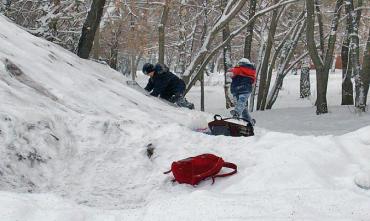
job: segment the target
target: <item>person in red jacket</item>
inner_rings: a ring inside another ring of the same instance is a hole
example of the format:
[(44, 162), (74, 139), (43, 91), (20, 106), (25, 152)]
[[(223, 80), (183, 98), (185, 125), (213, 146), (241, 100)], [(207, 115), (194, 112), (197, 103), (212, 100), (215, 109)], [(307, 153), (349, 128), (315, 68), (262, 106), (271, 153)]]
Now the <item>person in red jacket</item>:
[(230, 70), (232, 74), (231, 79), (232, 79), (231, 88), (231, 92), (233, 96), (235, 104), (234, 110), (231, 110), (230, 113), (233, 117), (238, 118), (242, 118), (254, 125), (256, 121), (250, 115), (248, 111), (248, 100), (252, 92), (253, 85), (256, 80), (256, 71), (254, 66), (248, 58), (243, 58), (239, 60), (237, 65)]

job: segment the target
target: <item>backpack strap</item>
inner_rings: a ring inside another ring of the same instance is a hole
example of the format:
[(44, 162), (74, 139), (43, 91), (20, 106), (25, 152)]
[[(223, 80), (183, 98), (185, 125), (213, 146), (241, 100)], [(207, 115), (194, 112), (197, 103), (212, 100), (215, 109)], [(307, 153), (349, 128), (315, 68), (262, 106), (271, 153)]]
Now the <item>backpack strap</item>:
[(227, 167), (228, 168), (233, 169), (233, 171), (228, 173), (222, 174), (220, 174), (212, 176), (212, 180), (213, 180), (212, 184), (214, 184), (216, 176), (217, 177), (224, 177), (232, 175), (236, 173), (237, 173), (237, 165), (236, 165), (233, 163), (228, 162), (224, 162), (223, 167)]
[(168, 171), (164, 172), (164, 174), (168, 174), (169, 173), (173, 170), (171, 169)]
[[(168, 171), (164, 172), (164, 174), (168, 174), (168, 173), (172, 172), (172, 169), (171, 169)], [(170, 180), (174, 183), (175, 181), (176, 183), (176, 179), (175, 179)]]
[(222, 115), (217, 114), (215, 116), (214, 114), (214, 118), (215, 122), (217, 120), (223, 120), (221, 116)]

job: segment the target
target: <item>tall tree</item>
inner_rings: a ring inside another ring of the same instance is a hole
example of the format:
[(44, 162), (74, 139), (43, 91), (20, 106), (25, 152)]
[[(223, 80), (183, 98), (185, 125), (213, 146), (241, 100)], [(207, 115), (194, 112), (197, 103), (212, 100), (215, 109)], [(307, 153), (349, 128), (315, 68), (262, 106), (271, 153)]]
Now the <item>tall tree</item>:
[(185, 70), (186, 64), (186, 42), (187, 38), (186, 27), (186, 20), (185, 20), (187, 13), (187, 9), (185, 6), (185, 2), (181, 0), (179, 11), (180, 16), (178, 20), (179, 26), (178, 24), (179, 30), (179, 35), (178, 52), (178, 61), (175, 69), (176, 73), (180, 75), (181, 76)]
[[(203, 43), (205, 39), (207, 33), (208, 27), (208, 15), (207, 10), (208, 4), (208, 0), (203, 0), (202, 4), (203, 8), (203, 14), (204, 12), (203, 21), (201, 39), (201, 43)], [(205, 92), (204, 75), (204, 71), (203, 71), (200, 78), (201, 94), (201, 102), (200, 100), (201, 111), (205, 111)]]
[(361, 70), (360, 76), (362, 83), (360, 86), (360, 92), (358, 102), (358, 107), (360, 111), (364, 111), (366, 110), (368, 91), (369, 93), (370, 75), (370, 26), (368, 32), (369, 30), (366, 46), (364, 52), (363, 61), (362, 72)]
[[(269, 63), (274, 41), (275, 35), (277, 28), (279, 19), (282, 13), (282, 9), (275, 9), (272, 14), (271, 21), (269, 26), (269, 30), (265, 49), (263, 59), (261, 64), (261, 68), (259, 70), (259, 82), (258, 87), (257, 106), (257, 110), (264, 110), (265, 108), (264, 102), (266, 101), (265, 97), (267, 96), (269, 88), (268, 84), (268, 78), (269, 80), (268, 73)], [(274, 0), (274, 3), (276, 4), (280, 1), (278, 0)]]
[(284, 39), (282, 41), (275, 53), (271, 62), (272, 63), (269, 68), (269, 73), (268, 77), (272, 75), (272, 69), (274, 66), (276, 58), (276, 53), (280, 53), (278, 52), (281, 51), (277, 68), (276, 75), (276, 79), (270, 93), (268, 95), (266, 104), (262, 103), (262, 105), (265, 105), (267, 109), (271, 109), (277, 98), (280, 90), (282, 87), (283, 81), (285, 77), (289, 72), (300, 60), (306, 56), (306, 54), (302, 55), (298, 58), (295, 61), (291, 62), (297, 45), (305, 29), (306, 25), (306, 20), (302, 21), (302, 17), (304, 17), (304, 11), (297, 19), (295, 23), (292, 28), (288, 32)]
[(350, 46), (350, 54), (351, 60), (353, 67), (353, 74), (355, 81), (355, 90), (356, 94), (355, 99), (355, 105), (357, 109), (361, 111), (365, 111), (365, 104), (360, 102), (360, 97), (364, 97), (363, 90), (363, 86), (364, 82), (362, 80), (360, 76), (361, 70), (360, 58), (359, 33), (359, 29), (361, 14), (362, 0), (358, 0), (358, 8), (356, 12), (355, 12), (353, 0), (346, 0), (346, 3), (349, 7), (349, 12), (347, 15), (351, 21)]
[[(253, 19), (248, 26), (246, 31), (246, 35), (244, 43), (244, 49), (243, 53), (245, 58), (251, 59), (251, 55), (253, 38), (253, 34), (254, 30), (255, 22)], [(249, 10), (248, 15), (249, 20), (251, 20), (255, 14), (256, 10), (257, 0), (250, 0)]]
[(350, 51), (350, 33), (352, 33), (352, 20), (350, 14), (350, 4), (345, 4), (345, 14), (348, 15), (346, 19), (345, 37), (344, 35), (343, 38), (341, 50), (342, 72), (342, 98), (341, 105), (352, 105), (354, 104), (353, 95), (353, 85), (351, 80), (353, 71), (352, 70), (352, 60), (349, 55)]
[(170, 0), (165, 0), (163, 7), (160, 23), (158, 27), (158, 62), (164, 64), (165, 52), (165, 30), (168, 18), (169, 11), (170, 9), (170, 5), (169, 7)]
[(306, 36), (308, 44), (308, 49), (311, 59), (315, 65), (316, 71), (316, 86), (317, 95), (316, 106), (316, 114), (323, 114), (328, 112), (327, 100), (326, 96), (327, 92), (327, 88), (329, 73), (333, 60), (334, 47), (336, 40), (337, 32), (341, 9), (342, 3), (343, 5), (343, 0), (336, 0), (334, 12), (334, 16), (331, 23), (330, 31), (327, 48), (324, 54), (321, 57), (316, 47), (314, 32), (315, 20), (315, 8), (314, 1), (310, 0), (306, 0), (307, 14), (307, 23)]
[(82, 33), (79, 41), (77, 51), (77, 55), (82, 58), (87, 59), (89, 56), (93, 43), (96, 31), (100, 23), (101, 18), (103, 13), (104, 6), (106, 1), (104, 0), (93, 0), (91, 6), (90, 11), (89, 11), (86, 19), (82, 29)]
[[(233, 106), (233, 102), (231, 93), (230, 92), (230, 87), (231, 83), (228, 76), (227, 75), (228, 72), (232, 66), (231, 47), (231, 42), (230, 42), (226, 44), (226, 45), (223, 49), (223, 57), (224, 77), (224, 92), (225, 96), (226, 106), (227, 109)], [(223, 41), (227, 39), (230, 35), (230, 29), (229, 24), (227, 24), (222, 31), (222, 39)], [(221, 0), (221, 3), (222, 11), (224, 10), (226, 6), (227, 0)]]

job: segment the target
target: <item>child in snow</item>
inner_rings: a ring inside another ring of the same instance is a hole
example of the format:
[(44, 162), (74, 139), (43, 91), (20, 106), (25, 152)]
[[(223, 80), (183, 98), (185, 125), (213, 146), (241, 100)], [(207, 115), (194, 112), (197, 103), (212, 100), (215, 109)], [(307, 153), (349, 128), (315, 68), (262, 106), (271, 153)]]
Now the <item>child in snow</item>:
[(256, 78), (256, 73), (254, 65), (246, 58), (241, 58), (236, 66), (230, 70), (231, 74), (232, 81), (231, 86), (231, 92), (233, 96), (235, 104), (235, 109), (230, 111), (231, 115), (236, 118), (240, 118), (240, 117), (245, 119), (253, 125), (255, 124), (255, 120), (251, 117), (248, 111), (248, 99), (252, 92), (252, 87), (255, 82)]
[(150, 94), (155, 97), (160, 96), (160, 98), (164, 99), (168, 101), (176, 104), (181, 107), (186, 107), (190, 109), (194, 109), (194, 105), (186, 100), (184, 96), (185, 89), (186, 87), (184, 81), (171, 72), (169, 70), (167, 66), (158, 63), (155, 65), (149, 63), (145, 63), (141, 71), (146, 75), (150, 76), (150, 77), (146, 86), (144, 89), (151, 93)]

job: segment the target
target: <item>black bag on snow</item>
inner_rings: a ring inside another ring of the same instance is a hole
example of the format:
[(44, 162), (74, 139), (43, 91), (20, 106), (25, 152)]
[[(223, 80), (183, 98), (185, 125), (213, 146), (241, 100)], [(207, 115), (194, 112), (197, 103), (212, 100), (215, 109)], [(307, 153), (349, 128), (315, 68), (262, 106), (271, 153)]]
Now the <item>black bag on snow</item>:
[[(236, 119), (234, 118), (228, 118), (222, 119), (221, 115), (215, 115), (214, 117), (214, 121), (208, 123), (208, 125), (212, 135), (221, 135), (238, 137), (241, 136), (245, 136), (245, 137), (254, 135), (254, 129), (252, 125), (252, 124), (247, 121), (246, 120), (247, 124), (246, 126), (244, 125), (231, 122), (230, 122), (226, 120), (232, 119)], [(244, 120), (245, 119), (239, 118), (240, 120)]]

